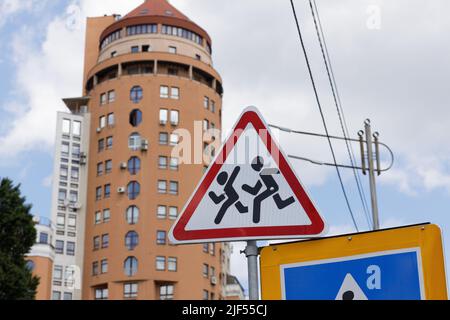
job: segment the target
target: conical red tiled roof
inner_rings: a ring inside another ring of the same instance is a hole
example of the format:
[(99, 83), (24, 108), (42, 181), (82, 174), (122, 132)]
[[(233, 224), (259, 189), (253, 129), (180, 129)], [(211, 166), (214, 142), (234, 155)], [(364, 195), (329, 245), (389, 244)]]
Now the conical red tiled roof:
[(174, 7), (166, 0), (146, 0), (146, 1), (126, 15), (109, 26), (103, 31), (100, 37), (100, 43), (110, 34), (118, 30), (127, 26), (150, 23), (164, 24), (168, 24), (172, 26), (184, 28), (196, 33), (203, 37), (207, 42), (210, 47), (211, 45), (211, 39), (207, 32)]
[(152, 15), (150, 16), (163, 16), (176, 18), (190, 21), (190, 19), (175, 8), (169, 2), (165, 0), (146, 0), (145, 2), (135, 9), (126, 15), (124, 18), (139, 17)]

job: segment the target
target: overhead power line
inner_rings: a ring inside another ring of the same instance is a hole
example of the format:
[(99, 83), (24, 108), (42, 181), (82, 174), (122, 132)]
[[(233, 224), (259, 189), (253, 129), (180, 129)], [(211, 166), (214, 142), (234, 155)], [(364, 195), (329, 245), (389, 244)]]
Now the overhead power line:
[(337, 162), (335, 152), (330, 138), (329, 137), (329, 133), (324, 114), (319, 98), (317, 89), (310, 64), (308, 56), (303, 39), (299, 22), (293, 1), (294, 0), (290, 0), (293, 13), (299, 37), (300, 42), (306, 62), (309, 74), (313, 88), (316, 100), (319, 110), (323, 125), (327, 136), (328, 142), (336, 169), (337, 174), (347, 207), (354, 225), (355, 229), (359, 232), (359, 228), (358, 227), (351, 207), (349, 201), (342, 178), (339, 168), (337, 166)]
[[(345, 119), (345, 115), (335, 77), (324, 33), (318, 9), (315, 0), (309, 0), (312, 15), (314, 22), (318, 40), (319, 42), (329, 82), (332, 92), (341, 128), (345, 138), (349, 137), (348, 127)], [(362, 206), (369, 229), (373, 229), (370, 222), (369, 212), (363, 187), (360, 179), (359, 172), (355, 169), (353, 169), (353, 173), (357, 187)], [(356, 159), (351, 145), (348, 140), (345, 140), (347, 151), (350, 161), (352, 167), (355, 167)]]

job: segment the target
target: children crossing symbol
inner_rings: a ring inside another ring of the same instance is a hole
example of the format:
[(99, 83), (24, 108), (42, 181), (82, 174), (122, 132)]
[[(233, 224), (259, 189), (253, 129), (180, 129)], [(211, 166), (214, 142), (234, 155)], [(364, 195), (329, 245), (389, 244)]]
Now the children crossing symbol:
[(268, 239), (312, 237), (324, 234), (325, 224), (293, 170), (272, 136), (266, 124), (257, 110), (251, 107), (244, 110), (233, 130), (188, 202), (169, 233), (169, 237), (172, 243), (193, 243), (234, 240)]

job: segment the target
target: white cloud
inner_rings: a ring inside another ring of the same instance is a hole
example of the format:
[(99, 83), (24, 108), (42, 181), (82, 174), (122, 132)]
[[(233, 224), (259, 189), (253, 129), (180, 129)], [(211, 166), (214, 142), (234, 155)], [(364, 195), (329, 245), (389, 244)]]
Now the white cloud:
[(20, 12), (25, 11), (37, 11), (43, 8), (48, 0), (3, 0), (0, 3), (0, 13), (2, 17), (0, 21), (0, 27), (10, 19), (14, 15)]

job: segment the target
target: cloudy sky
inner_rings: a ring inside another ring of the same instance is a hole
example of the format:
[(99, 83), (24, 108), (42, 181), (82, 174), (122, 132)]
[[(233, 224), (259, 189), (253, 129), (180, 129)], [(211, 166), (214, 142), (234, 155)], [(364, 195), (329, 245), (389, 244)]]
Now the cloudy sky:
[[(430, 221), (439, 224), (444, 231), (445, 245), (450, 244), (448, 207), (450, 203), (450, 153), (448, 128), (450, 124), (450, 91), (448, 77), (450, 73), (449, 19), (450, 3), (444, 0), (340, 0), (316, 0), (318, 5), (350, 133), (355, 137), (366, 118), (371, 118), (374, 129), (380, 132), (381, 140), (391, 146), (396, 156), (395, 167), (378, 178), (380, 217), (383, 226), (396, 226)], [(80, 95), (81, 90), (85, 17), (116, 13), (125, 14), (143, 1), (139, 0), (80, 0), (76, 1), (22, 0), (0, 0), (0, 173), (1, 178), (7, 176), (22, 184), (23, 191), (33, 206), (35, 214), (49, 216), (53, 142), (56, 111), (65, 109), (60, 98)], [(270, 123), (306, 131), (324, 132), (298, 39), (289, 1), (270, 0), (220, 1), (196, 0), (171, 0), (173, 4), (209, 32), (213, 39), (214, 62), (224, 81), (224, 127), (229, 128), (246, 105), (256, 105)], [(353, 226), (334, 170), (293, 160), (294, 166), (329, 225), (331, 233), (354, 232)], [(341, 134), (307, 1), (297, 0), (295, 2), (328, 125), (332, 134)], [(331, 162), (331, 157), (326, 140), (317, 139), (282, 133), (277, 137), (287, 153)], [(342, 171), (359, 229), (364, 230), (368, 228), (351, 171)], [(233, 262), (234, 270), (245, 285), (246, 278), (239, 252), (243, 245), (236, 244)], [(348, 163), (344, 144), (335, 143), (339, 162)], [(369, 194), (367, 182), (363, 176), (365, 194)]]

